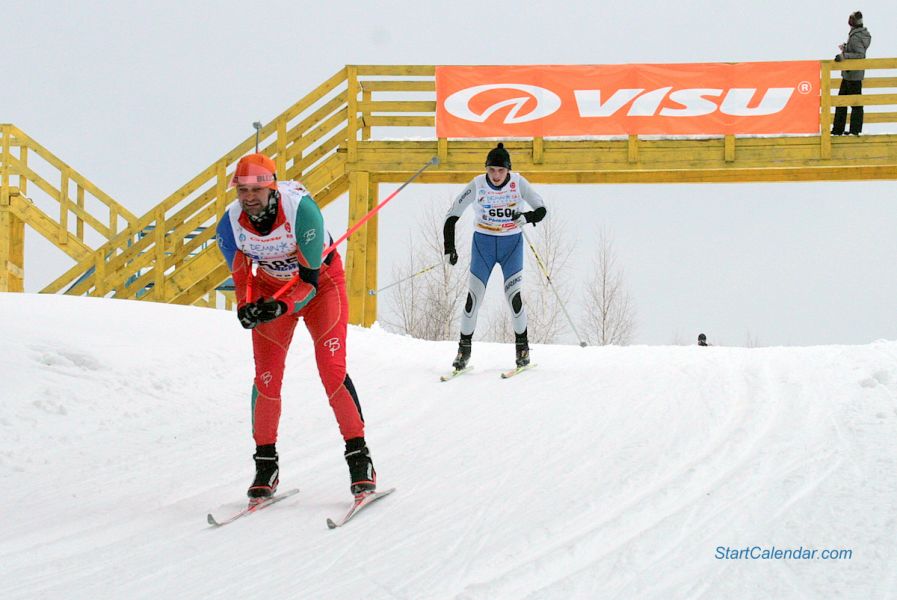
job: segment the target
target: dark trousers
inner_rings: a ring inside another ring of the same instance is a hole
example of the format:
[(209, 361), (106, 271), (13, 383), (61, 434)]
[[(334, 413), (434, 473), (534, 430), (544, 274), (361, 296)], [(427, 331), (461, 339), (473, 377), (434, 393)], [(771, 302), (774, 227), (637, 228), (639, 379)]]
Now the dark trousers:
[[(863, 106), (851, 106), (849, 134), (860, 134), (862, 130), (864, 111)], [(840, 107), (836, 107), (831, 133), (834, 135), (841, 135), (844, 133), (847, 113), (847, 107)], [(862, 95), (862, 80), (856, 81), (842, 79), (839, 90), (839, 96), (846, 95)]]

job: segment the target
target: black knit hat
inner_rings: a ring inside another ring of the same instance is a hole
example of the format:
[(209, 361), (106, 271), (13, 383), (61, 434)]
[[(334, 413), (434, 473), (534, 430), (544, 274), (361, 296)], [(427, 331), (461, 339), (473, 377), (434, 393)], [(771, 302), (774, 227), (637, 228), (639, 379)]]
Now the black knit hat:
[(504, 148), (503, 143), (499, 142), (496, 148), (491, 149), (487, 156), (485, 164), (486, 167), (493, 166), (511, 169), (511, 160), (508, 151)]

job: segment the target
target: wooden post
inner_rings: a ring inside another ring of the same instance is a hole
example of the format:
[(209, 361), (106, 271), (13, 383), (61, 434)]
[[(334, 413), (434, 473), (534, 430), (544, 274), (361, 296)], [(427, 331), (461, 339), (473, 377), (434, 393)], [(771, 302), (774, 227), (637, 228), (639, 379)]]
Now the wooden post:
[(165, 302), (165, 277), (166, 263), (165, 248), (166, 228), (165, 213), (164, 208), (160, 207), (156, 209), (155, 220), (154, 239), (155, 249), (155, 259), (153, 264), (154, 286), (154, 290), (153, 297), (155, 302)]
[(228, 183), (226, 177), (226, 163), (223, 159), (218, 161), (216, 168), (216, 193), (215, 204), (216, 216), (220, 218), (224, 214), (226, 207), (226, 196)]
[(68, 238), (68, 207), (69, 169), (64, 167), (61, 171), (59, 198), (59, 233), (57, 243), (63, 245), (67, 244)]
[[(28, 181), (27, 177), (23, 176), (19, 176), (18, 180), (19, 194), (23, 197), (27, 197), (27, 187)], [(20, 161), (24, 166), (28, 167), (28, 147), (23, 145), (19, 146), (20, 154)]]
[(276, 157), (275, 161), (276, 167), (276, 175), (279, 181), (285, 179), (286, 175), (286, 168), (287, 124), (285, 117), (281, 117), (277, 120), (276, 127), (276, 134), (275, 147)]
[[(363, 321), (362, 325), (369, 328), (377, 319), (377, 296), (368, 294), (370, 290), (376, 290), (378, 285), (378, 214), (376, 214), (367, 222), (366, 271), (364, 291), (365, 297)], [(368, 211), (373, 210), (379, 202), (379, 185), (371, 180), (369, 187), (369, 198), (367, 206)]]
[(357, 66), (347, 66), (347, 103), (348, 107), (347, 142), (347, 160), (350, 164), (357, 161), (358, 113), (358, 100), (359, 88), (357, 70)]
[[(349, 312), (349, 322), (358, 325), (364, 324), (365, 304), (368, 295), (365, 287), (367, 260), (367, 235), (368, 225), (367, 223), (348, 238), (346, 262), (346, 278), (348, 286)], [(349, 216), (348, 223), (350, 227), (359, 221), (368, 211), (370, 188), (370, 173), (366, 172), (352, 171), (349, 176)]]
[[(79, 214), (76, 218), (76, 236), (80, 241), (84, 242), (84, 221)], [(78, 184), (77, 188), (76, 201), (78, 207), (83, 210), (85, 209), (85, 201), (84, 188)], [(114, 230), (115, 225), (113, 223), (116, 218), (114, 211), (114, 209), (110, 209), (110, 238), (114, 236), (116, 232)]]
[(543, 141), (544, 141), (542, 137), (535, 137), (533, 140), (533, 164), (539, 164), (543, 162), (543, 154), (544, 150)]
[[(362, 118), (361, 139), (364, 140), (370, 140), (371, 134), (370, 118), (371, 116), (369, 112), (362, 112), (361, 120)], [(372, 93), (370, 90), (366, 90), (362, 88), (362, 103), (366, 106), (370, 104), (372, 100)]]
[(438, 138), (437, 143), (437, 156), (440, 162), (443, 163), (447, 161), (448, 145), (447, 138)]
[[(24, 259), (25, 235), (25, 222), (11, 214), (10, 229), (10, 240), (9, 255), (6, 264), (10, 279), (9, 284), (9, 291), (14, 292), (24, 292), (24, 273), (25, 263)], [(19, 198), (24, 200), (24, 196), (19, 193)], [(15, 202), (15, 197), (10, 199)], [(20, 178), (22, 182), (25, 178)]]
[(821, 76), (821, 104), (820, 125), (821, 129), (820, 136), (820, 159), (831, 159), (831, 63), (827, 61), (822, 61)]
[(17, 195), (15, 191), (8, 191), (6, 204), (0, 204), (0, 292), (24, 292), (24, 223), (12, 213), (11, 204)]
[(100, 250), (95, 252), (94, 259), (94, 290), (92, 295), (98, 297), (104, 297), (107, 291), (106, 272), (105, 265), (105, 257), (103, 251)]
[(0, 128), (0, 137), (2, 137), (2, 145), (0, 157), (0, 207), (9, 207), (10, 203), (10, 185), (9, 181), (10, 173), (10, 169), (9, 165), (10, 159), (10, 147), (11, 125), (2, 125)]
[(639, 162), (639, 156), (638, 135), (628, 135), (627, 154), (627, 158), (629, 163), (633, 164)]
[(735, 135), (724, 135), (724, 158), (725, 162), (735, 162)]

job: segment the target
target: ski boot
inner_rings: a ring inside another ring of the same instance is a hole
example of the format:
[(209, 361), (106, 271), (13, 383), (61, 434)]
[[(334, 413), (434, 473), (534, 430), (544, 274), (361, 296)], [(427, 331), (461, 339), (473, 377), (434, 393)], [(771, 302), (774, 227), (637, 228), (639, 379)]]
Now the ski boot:
[(463, 370), (467, 365), (471, 356), (472, 344), (472, 334), (469, 335), (461, 334), (461, 336), (458, 348), (458, 352), (452, 364), (453, 368), (457, 371)]
[(529, 365), (530, 361), (528, 341), (527, 330), (526, 330), (521, 334), (515, 334), (516, 366), (519, 368)]
[(276, 491), (279, 481), (278, 456), (274, 444), (257, 446), (256, 452), (253, 456), (256, 466), (256, 473), (255, 478), (247, 492), (248, 498), (260, 500), (273, 496)]
[(344, 455), (349, 468), (351, 481), (350, 486), (351, 493), (356, 496), (368, 493), (374, 492), (376, 488), (376, 475), (368, 448), (363, 437), (358, 437), (346, 441), (346, 450)]

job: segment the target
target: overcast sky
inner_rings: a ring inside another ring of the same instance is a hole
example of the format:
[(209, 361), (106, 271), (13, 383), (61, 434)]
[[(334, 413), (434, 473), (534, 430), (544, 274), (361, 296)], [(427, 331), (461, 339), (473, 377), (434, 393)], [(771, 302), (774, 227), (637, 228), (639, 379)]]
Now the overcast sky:
[[(869, 57), (897, 57), (897, 4), (881, 0), (865, 3), (740, 1), (606, 3), (571, 0), (549, 9), (546, 2), (271, 2), (254, 4), (230, 1), (77, 2), (0, 0), (4, 36), (0, 42), (6, 89), (0, 98), (0, 122), (15, 124), (140, 216), (252, 132), (251, 122), (270, 120), (346, 64), (601, 64), (655, 62), (709, 62), (829, 59), (846, 38), (848, 13), (860, 8), (873, 37)], [(862, 343), (881, 338), (897, 339), (897, 184), (890, 182), (806, 184), (539, 186), (551, 215), (567, 222), (583, 266), (592, 259), (591, 239), (602, 226), (612, 234), (638, 313), (636, 343), (691, 342), (701, 330), (714, 342), (739, 346), (749, 339), (762, 344)], [(447, 203), (460, 186), (415, 186), (407, 188), (381, 217), (381, 282), (385, 283), (395, 259), (406, 236), (422, 206), (429, 202)], [(28, 229), (25, 287), (33, 292), (63, 272), (71, 264)], [(345, 199), (326, 212), (335, 236), (345, 230)], [(867, 125), (869, 135), (883, 129)]]

